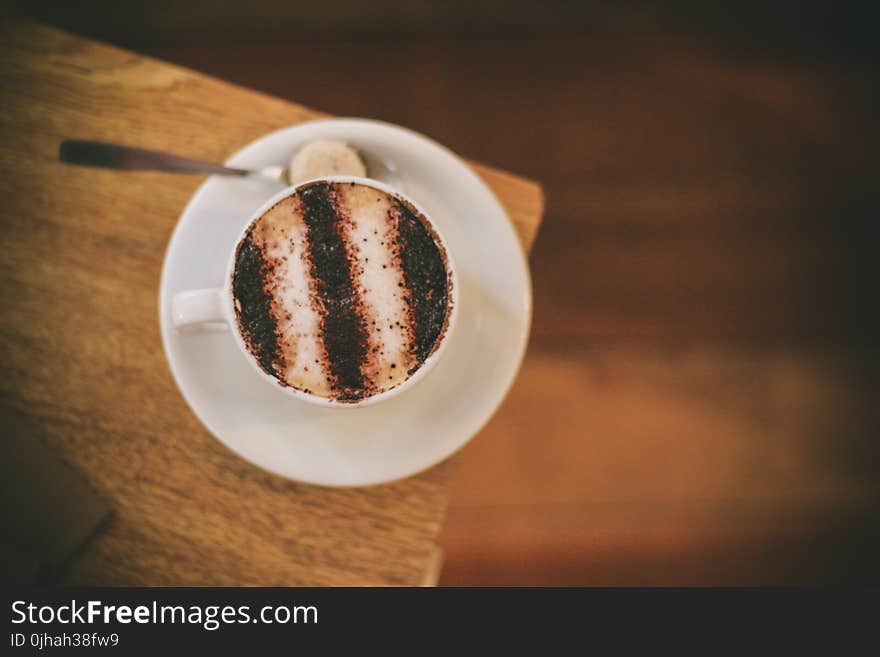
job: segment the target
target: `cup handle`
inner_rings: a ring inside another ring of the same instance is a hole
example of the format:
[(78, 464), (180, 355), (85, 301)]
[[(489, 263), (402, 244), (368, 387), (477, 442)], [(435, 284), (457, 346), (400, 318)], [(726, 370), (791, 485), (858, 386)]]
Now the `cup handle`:
[(196, 327), (206, 330), (224, 330), (228, 328), (227, 316), (224, 310), (224, 290), (220, 288), (213, 288), (186, 291), (177, 293), (172, 299), (171, 308), (172, 322), (176, 328)]

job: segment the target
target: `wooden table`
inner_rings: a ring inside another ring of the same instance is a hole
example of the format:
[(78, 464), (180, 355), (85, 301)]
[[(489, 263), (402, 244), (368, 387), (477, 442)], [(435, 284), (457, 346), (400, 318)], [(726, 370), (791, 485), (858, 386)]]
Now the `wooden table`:
[[(176, 219), (201, 178), (153, 173), (127, 174), (62, 166), (55, 161), (59, 139), (72, 136), (132, 143), (218, 161), (267, 131), (322, 116), (317, 112), (164, 63), (29, 23), (4, 24), (0, 48), (2, 198), (5, 204), (2, 257), (2, 406), (26, 413), (43, 429), (51, 446), (111, 502), (115, 515), (70, 566), (66, 583), (113, 585), (387, 585), (420, 583), (431, 566), (453, 467), (449, 461), (408, 480), (364, 489), (337, 490), (298, 484), (266, 473), (233, 455), (202, 427), (181, 398), (166, 364), (159, 336), (157, 292), (164, 249)], [(474, 164), (508, 210), (525, 245), (531, 247), (542, 213), (542, 193), (537, 183)]]
[[(195, 29), (189, 37), (159, 42), (155, 26), (122, 37), (118, 23), (111, 32), (165, 58), (280, 96), (306, 98), (317, 106), (372, 115), (385, 112), (398, 123), (427, 131), (460, 152), (511, 166), (543, 181), (549, 205), (532, 258), (536, 306), (532, 339), (519, 379), (496, 417), (462, 453), (440, 542), (448, 558), (441, 581), (453, 584), (614, 584), (619, 585), (880, 583), (880, 442), (878, 315), (868, 301), (878, 241), (876, 162), (880, 93), (866, 57), (826, 57), (840, 46), (826, 30), (723, 24), (716, 19), (665, 15), (644, 23), (614, 9), (604, 19), (592, 12), (589, 31), (509, 36), (394, 33), (368, 40), (336, 38), (329, 47), (316, 38), (244, 39), (233, 49), (220, 51)], [(266, 61), (306, 61), (321, 54), (320, 72), (288, 74), (260, 65)], [(794, 35), (822, 41), (823, 51), (798, 48)], [(344, 88), (326, 83), (328, 73), (350, 79)], [(868, 54), (849, 40), (843, 50)], [(348, 76), (352, 61), (359, 61), (358, 76)]]

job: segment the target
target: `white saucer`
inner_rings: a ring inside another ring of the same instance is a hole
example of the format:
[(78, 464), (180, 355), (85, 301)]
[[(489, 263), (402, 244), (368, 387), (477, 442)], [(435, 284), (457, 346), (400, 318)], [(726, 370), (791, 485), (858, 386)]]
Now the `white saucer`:
[(317, 138), (340, 139), (396, 163), (407, 194), (423, 206), (445, 236), (458, 270), (461, 314), (442, 359), (420, 383), (391, 400), (358, 409), (327, 409), (296, 400), (264, 381), (245, 359), (229, 332), (192, 333), (175, 331), (170, 320), (170, 300), (178, 291), (221, 286), (231, 248), (250, 214), (281, 187), (261, 181), (211, 177), (198, 190), (182, 214), (169, 242), (160, 285), (160, 320), (163, 343), (173, 376), (193, 412), (221, 442), (245, 459), (269, 471), (298, 481), (329, 486), (357, 486), (377, 484), (409, 476), (436, 464), (463, 446), (489, 420), (510, 387), (523, 357), (531, 321), (531, 287), (527, 262), (510, 220), (491, 191), (471, 169), (449, 150), (414, 132), (385, 123), (354, 119), (313, 121), (280, 130), (251, 143), (228, 160), (228, 165), (252, 168), (286, 163), (294, 150)]

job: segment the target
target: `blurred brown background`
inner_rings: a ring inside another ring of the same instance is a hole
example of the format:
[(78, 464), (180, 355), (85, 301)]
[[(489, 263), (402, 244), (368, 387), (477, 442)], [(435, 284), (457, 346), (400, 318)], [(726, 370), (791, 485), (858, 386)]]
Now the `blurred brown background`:
[(820, 10), (785, 1), (769, 9), (694, 3), (502, 2), (491, 0), (452, 3), (332, 0), (314, 3), (269, 0), (200, 2), (13, 2), (20, 13), (336, 114), (380, 118), (422, 131), (464, 155), (538, 179), (545, 187), (548, 211), (531, 260), (535, 292), (534, 336), (519, 379), (499, 414), (464, 451), (442, 542), (447, 555), (442, 584), (751, 584), (880, 582), (880, 458), (877, 388), (880, 377), (875, 282), (880, 97), (874, 67), (880, 43), (873, 3), (838, 3)]

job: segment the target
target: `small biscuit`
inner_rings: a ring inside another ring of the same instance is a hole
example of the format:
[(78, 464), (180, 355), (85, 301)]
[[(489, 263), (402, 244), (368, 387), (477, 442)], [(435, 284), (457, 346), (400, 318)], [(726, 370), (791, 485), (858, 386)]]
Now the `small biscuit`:
[(297, 152), (290, 162), (289, 173), (290, 182), (295, 184), (306, 180), (336, 175), (341, 175), (365, 177), (367, 173), (365, 164), (355, 149), (342, 141), (318, 140), (308, 144)]

